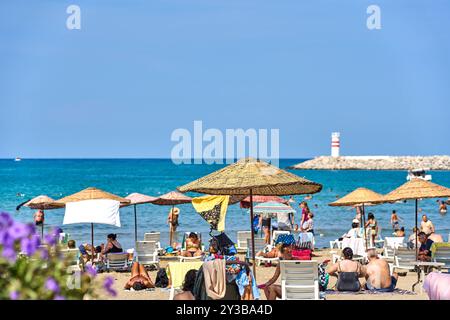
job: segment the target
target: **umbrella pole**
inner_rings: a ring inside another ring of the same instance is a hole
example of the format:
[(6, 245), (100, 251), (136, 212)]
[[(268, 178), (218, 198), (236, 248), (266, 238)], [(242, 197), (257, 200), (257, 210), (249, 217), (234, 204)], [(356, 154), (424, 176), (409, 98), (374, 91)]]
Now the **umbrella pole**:
[(252, 249), (252, 253), (253, 270), (253, 274), (256, 282), (256, 270), (255, 251), (255, 241), (254, 236), (255, 238), (253, 227), (253, 221), (254, 217), (253, 208), (253, 198), (252, 189), (250, 189), (250, 217), (251, 235)]
[(41, 241), (43, 241), (44, 237), (44, 231), (45, 215), (44, 210), (42, 210), (44, 218), (42, 222), (41, 231)]
[(416, 227), (415, 235), (416, 243), (415, 241), (416, 256), (416, 260), (418, 260), (418, 226), (418, 199), (415, 199), (415, 229)]
[(91, 246), (92, 244), (91, 259), (93, 265), (94, 262), (95, 249), (94, 244), (94, 225), (95, 224), (91, 223)]
[[(173, 226), (172, 221), (169, 221), (169, 246), (172, 246), (173, 238)], [(170, 214), (171, 219), (173, 218), (172, 215), (174, 211), (174, 205), (172, 205), (172, 208)]]
[(134, 212), (135, 228), (135, 242), (137, 242), (137, 216), (136, 207), (136, 203), (134, 206)]
[(368, 247), (367, 244), (367, 237), (365, 223), (365, 206), (363, 202), (362, 207), (362, 216), (363, 226), (365, 242), (366, 249), (366, 251)]

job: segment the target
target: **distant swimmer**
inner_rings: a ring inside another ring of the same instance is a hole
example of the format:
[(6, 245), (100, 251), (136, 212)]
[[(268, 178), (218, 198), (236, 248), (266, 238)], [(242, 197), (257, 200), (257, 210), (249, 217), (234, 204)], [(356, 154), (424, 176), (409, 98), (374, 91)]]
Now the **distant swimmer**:
[(310, 200), (314, 197), (312, 195), (308, 195), (304, 197), (304, 200)]
[(439, 203), (439, 211), (442, 215), (443, 214), (447, 213), (447, 206), (445, 202), (443, 201), (438, 201)]
[(22, 193), (17, 193), (16, 196), (20, 197), (24, 197), (26, 195)]

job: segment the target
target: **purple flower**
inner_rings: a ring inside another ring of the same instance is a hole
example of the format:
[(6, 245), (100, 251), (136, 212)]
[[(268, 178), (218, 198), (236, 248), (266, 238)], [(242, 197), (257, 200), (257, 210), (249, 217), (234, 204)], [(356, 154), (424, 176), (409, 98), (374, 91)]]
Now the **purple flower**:
[(4, 247), (2, 252), (2, 256), (8, 260), (9, 262), (13, 263), (15, 262), (17, 257), (16, 253), (14, 249), (9, 247)]
[(20, 296), (20, 293), (18, 291), (14, 290), (15, 291), (11, 291), (9, 296), (11, 300), (18, 300)]
[(29, 238), (23, 238), (21, 241), (21, 251), (27, 255), (28, 256), (32, 256), (37, 250), (40, 244), (40, 241), (38, 237), (34, 236), (33, 236)]
[(49, 258), (49, 251), (45, 248), (41, 247), (43, 248), (39, 248), (39, 251), (41, 259), (46, 260)]
[(112, 296), (116, 296), (117, 294), (116, 290), (113, 289), (114, 279), (111, 277), (106, 277), (103, 284), (104, 289)]
[(8, 230), (8, 233), (13, 240), (17, 240), (28, 236), (30, 235), (30, 230), (28, 226), (28, 225), (16, 221), (15, 220)]
[(95, 277), (97, 274), (97, 272), (95, 268), (90, 265), (87, 265), (85, 268), (85, 270), (90, 276)]
[(10, 217), (8, 213), (4, 212), (3, 212), (1, 213), (0, 214), (0, 230), (6, 229), (8, 228), (12, 225), (13, 221), (11, 217)]
[(56, 295), (53, 300), (65, 300), (65, 297), (64, 297), (60, 295)]
[(46, 279), (45, 286), (46, 289), (55, 293), (59, 293), (60, 292), (60, 288), (58, 283), (54, 278), (50, 277)]
[(57, 240), (57, 239), (54, 235), (50, 234), (46, 234), (45, 236), (44, 234), (44, 239), (45, 243), (49, 245), (50, 246), (54, 246), (56, 244)]

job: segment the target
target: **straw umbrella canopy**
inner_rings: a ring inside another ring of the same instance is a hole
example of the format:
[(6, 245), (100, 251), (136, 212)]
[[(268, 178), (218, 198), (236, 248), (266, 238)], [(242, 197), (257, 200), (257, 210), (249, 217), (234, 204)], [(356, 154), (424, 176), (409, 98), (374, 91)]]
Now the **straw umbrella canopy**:
[[(384, 196), (385, 202), (389, 202), (391, 203), (402, 200), (415, 200), (415, 225), (417, 231), (418, 229), (418, 200), (428, 198), (441, 198), (450, 196), (450, 189), (446, 187), (418, 178), (414, 178), (404, 184), (391, 192)], [(416, 258), (418, 255), (418, 236), (416, 231)]]
[[(29, 207), (27, 208), (38, 210), (43, 210), (41, 211), (56, 209), (62, 208), (65, 206), (55, 202), (55, 200), (45, 195), (40, 195), (26, 202), (19, 206), (18, 207), (19, 210), (21, 206)], [(43, 239), (44, 229), (44, 221), (42, 222), (41, 231), (41, 236)]]
[(365, 242), (367, 248), (367, 240), (365, 224), (365, 206), (372, 205), (380, 204), (385, 202), (384, 196), (371, 190), (366, 188), (358, 188), (343, 197), (329, 204), (331, 206), (358, 206), (362, 207), (362, 219), (364, 234)]
[(130, 203), (126, 204), (123, 204), (122, 207), (133, 205), (134, 209), (134, 213), (135, 231), (135, 242), (137, 242), (137, 208), (136, 210), (137, 205), (151, 203), (157, 199), (156, 197), (149, 196), (144, 194), (136, 193), (132, 193), (124, 198), (130, 200)]
[[(152, 203), (158, 205), (168, 205), (172, 206), (171, 212), (173, 212), (175, 205), (190, 203), (192, 202), (192, 198), (185, 195), (179, 192), (175, 191), (171, 191), (161, 196), (156, 198)], [(169, 240), (169, 244), (172, 245), (173, 236), (172, 227), (170, 229)]]
[[(131, 202), (130, 200), (121, 197), (93, 187), (90, 187), (83, 190), (73, 194), (60, 199), (55, 202), (58, 204), (62, 204), (64, 205), (68, 203), (81, 201), (92, 200), (98, 200), (102, 199), (113, 200), (120, 202), (120, 204), (127, 204)], [(91, 244), (94, 249), (94, 225), (95, 224), (91, 223)], [(92, 258), (93, 260), (93, 255)]]
[[(262, 161), (251, 158), (245, 158), (210, 174), (178, 188), (179, 191), (184, 192), (190, 191), (215, 195), (248, 195), (250, 198), (250, 229), (252, 230), (253, 214), (253, 195), (278, 196), (300, 194), (311, 194), (321, 191), (322, 185), (305, 179)], [(252, 231), (252, 258), (255, 259), (254, 234)], [(255, 264), (253, 264), (253, 271), (256, 278), (256, 271)]]

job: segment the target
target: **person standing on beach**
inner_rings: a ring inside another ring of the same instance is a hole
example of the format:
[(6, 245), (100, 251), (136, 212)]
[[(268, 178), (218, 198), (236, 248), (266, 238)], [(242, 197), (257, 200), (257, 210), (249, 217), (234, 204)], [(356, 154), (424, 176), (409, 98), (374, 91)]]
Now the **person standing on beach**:
[(396, 231), (400, 229), (399, 221), (404, 221), (397, 215), (396, 210), (393, 210), (391, 215), (391, 219), (390, 221), (392, 226), (395, 232)]
[(368, 219), (364, 227), (365, 227), (368, 232), (368, 236), (371, 242), (372, 247), (375, 243), (375, 240), (378, 234), (378, 225), (373, 213), (369, 213), (368, 215)]
[(36, 226), (38, 226), (43, 225), (45, 218), (45, 216), (43, 210), (37, 210), (34, 214), (34, 221)]
[(309, 218), (308, 214), (309, 216), (310, 211), (309, 207), (306, 201), (302, 201), (299, 205), (302, 211), (300, 226), (304, 226), (303, 225)]
[(169, 240), (169, 244), (172, 245), (173, 235), (176, 231), (178, 226), (179, 226), (179, 217), (180, 209), (175, 207), (173, 207), (169, 212), (167, 222), (169, 226), (169, 235), (170, 233)]
[(270, 240), (271, 224), (271, 218), (269, 217), (263, 217), (263, 215), (260, 215), (259, 222), (260, 229), (262, 229), (264, 233), (264, 237), (265, 241), (266, 244), (270, 244)]
[(433, 233), (435, 232), (435, 228), (431, 220), (430, 221), (425, 213), (422, 217), (421, 228), (420, 226), (420, 231), (425, 233), (428, 236)]

